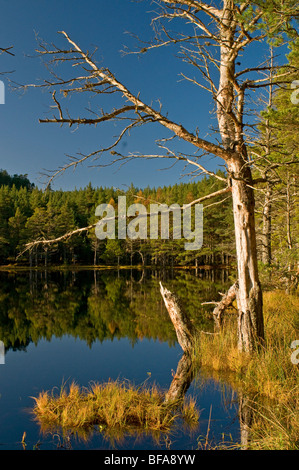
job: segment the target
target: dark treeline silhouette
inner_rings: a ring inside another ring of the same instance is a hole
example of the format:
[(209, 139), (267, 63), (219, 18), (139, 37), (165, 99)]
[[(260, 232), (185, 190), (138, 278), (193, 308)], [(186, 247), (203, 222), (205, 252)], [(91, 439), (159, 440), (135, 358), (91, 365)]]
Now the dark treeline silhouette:
[(117, 210), (118, 196), (126, 196), (127, 207), (134, 203), (140, 203), (148, 208), (150, 204), (158, 203), (183, 205), (223, 188), (223, 182), (214, 178), (206, 177), (197, 182), (183, 183), (162, 187), (141, 189), (132, 185), (124, 192), (112, 187), (93, 187), (89, 183), (85, 188), (75, 189), (71, 191), (55, 190), (44, 191), (36, 187), (27, 180), (26, 176), (15, 175), (11, 177), (3, 170), (0, 188), (0, 263), (4, 265), (14, 263), (31, 266), (42, 266), (68, 264), (89, 265), (148, 265), (162, 266), (187, 265), (191, 266), (210, 265), (226, 265), (234, 259), (234, 235), (230, 194), (225, 194), (205, 202), (203, 227), (204, 231), (203, 247), (199, 250), (184, 250), (185, 239), (172, 239), (171, 222), (169, 239), (131, 239), (122, 240), (116, 239), (100, 240), (96, 237), (94, 229), (73, 236), (62, 242), (48, 245), (39, 245), (19, 256), (24, 249), (25, 244), (35, 240), (56, 238), (76, 229), (96, 223), (100, 219), (94, 215), (98, 204), (109, 203)]
[(29, 181), (28, 176), (27, 174), (21, 175), (23, 174), (15, 174), (12, 176), (8, 174), (6, 170), (0, 170), (0, 186), (5, 185), (9, 186), (10, 187), (15, 186), (18, 190), (22, 187), (26, 187), (28, 190), (33, 189), (35, 185)]

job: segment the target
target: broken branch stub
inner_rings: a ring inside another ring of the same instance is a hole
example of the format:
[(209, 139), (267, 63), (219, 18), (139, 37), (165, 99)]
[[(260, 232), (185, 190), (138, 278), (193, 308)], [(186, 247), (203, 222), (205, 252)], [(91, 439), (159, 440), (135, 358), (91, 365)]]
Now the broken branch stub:
[(167, 289), (163, 287), (160, 281), (160, 291), (171, 320), (175, 329), (178, 341), (184, 352), (186, 353), (190, 352), (194, 342), (193, 337), (194, 339), (193, 327), (189, 319), (184, 312), (177, 297)]
[(229, 289), (223, 297), (222, 299), (213, 310), (213, 314), (215, 322), (217, 328), (220, 328), (222, 324), (222, 315), (227, 308), (232, 304), (236, 297), (238, 288), (238, 284), (236, 281)]

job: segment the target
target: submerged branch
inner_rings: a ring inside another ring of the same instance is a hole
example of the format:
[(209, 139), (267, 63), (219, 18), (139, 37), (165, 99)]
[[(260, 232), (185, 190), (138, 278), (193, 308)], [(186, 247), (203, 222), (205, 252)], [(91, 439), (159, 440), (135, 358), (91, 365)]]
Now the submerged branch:
[(193, 379), (194, 375), (194, 371), (192, 366), (192, 362), (191, 358), (189, 354), (184, 353), (179, 362), (176, 371), (173, 375), (173, 379), (168, 390), (165, 395), (165, 403), (170, 402), (179, 401), (183, 399)]

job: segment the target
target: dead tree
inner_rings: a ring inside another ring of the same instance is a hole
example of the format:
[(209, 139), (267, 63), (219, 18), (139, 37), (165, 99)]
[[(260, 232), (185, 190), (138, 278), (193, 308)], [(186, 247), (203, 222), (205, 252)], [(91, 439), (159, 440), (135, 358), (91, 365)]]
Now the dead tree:
[[(258, 272), (254, 209), (255, 204), (253, 179), (244, 134), (246, 102), (246, 92), (270, 85), (266, 79), (257, 77), (258, 72), (267, 68), (259, 64), (236, 72), (236, 64), (240, 54), (252, 43), (258, 44), (268, 36), (261, 21), (264, 13), (262, 7), (255, 5), (250, 10), (251, 2), (245, 1), (238, 5), (234, 0), (223, 0), (220, 8), (198, 0), (161, 0), (157, 2), (161, 9), (152, 22), (159, 31), (152, 43), (147, 44), (139, 52), (143, 53), (153, 49), (171, 45), (178, 47), (183, 60), (194, 66), (201, 80), (184, 77), (211, 93), (215, 103), (220, 143), (200, 137), (197, 129), (194, 133), (168, 117), (161, 108), (157, 109), (143, 100), (140, 94), (134, 94), (108, 69), (97, 65), (91, 54), (82, 50), (65, 32), (61, 32), (70, 48), (41, 44), (39, 50), (40, 55), (48, 58), (53, 64), (65, 61), (83, 72), (67, 81), (55, 74), (41, 86), (53, 88), (53, 102), (58, 114), (39, 122), (47, 123), (66, 124), (70, 126), (89, 125), (100, 125), (110, 120), (122, 125), (117, 138), (109, 146), (96, 150), (88, 155), (80, 154), (50, 176), (49, 182), (58, 174), (89, 159), (96, 159), (108, 152), (112, 153), (111, 163), (128, 161), (135, 158), (169, 158), (192, 166), (198, 174), (206, 173), (222, 180), (232, 192), (238, 276), (239, 347), (249, 353), (264, 336), (262, 294)], [(153, 122), (160, 123), (172, 135), (171, 144), (169, 137), (158, 143), (159, 153), (151, 155), (135, 154), (123, 155), (118, 150), (118, 145), (132, 129)], [(108, 111), (98, 111), (87, 117), (73, 117), (63, 110), (62, 104), (56, 93), (58, 88), (64, 97), (76, 92), (98, 95), (105, 94), (122, 96), (124, 103)], [(226, 167), (228, 178), (224, 178), (206, 169), (200, 162), (200, 156), (206, 154), (213, 155), (222, 159)], [(191, 145), (195, 152), (188, 155), (168, 147), (178, 138)], [(277, 21), (270, 34), (274, 35), (290, 20), (291, 16), (277, 12)], [(168, 31), (163, 24), (164, 19), (168, 22), (174, 20), (184, 22), (184, 28), (177, 33)], [(283, 81), (288, 71), (276, 75), (276, 85)], [(190, 34), (185, 30), (191, 25)]]
[[(160, 291), (176, 333), (178, 341), (183, 351), (183, 355), (178, 364), (176, 372), (173, 375), (173, 379), (168, 391), (165, 396), (165, 401), (174, 401), (183, 398), (193, 379), (194, 373), (194, 368), (192, 362), (191, 355), (195, 342), (195, 336), (198, 332), (194, 330), (192, 323), (183, 308), (178, 297), (163, 286), (160, 281)], [(222, 322), (223, 313), (232, 303), (236, 296), (237, 290), (237, 283), (235, 283), (223, 297), (214, 309), (213, 314), (215, 322), (217, 330)]]
[(213, 315), (217, 329), (220, 329), (222, 325), (223, 321), (223, 315), (226, 309), (230, 307), (236, 298), (238, 290), (238, 283), (236, 282), (231, 286), (227, 292), (217, 304), (213, 311)]
[(176, 370), (173, 374), (173, 378), (169, 388), (165, 395), (165, 402), (174, 401), (178, 402), (183, 399), (189, 387), (192, 382), (194, 375), (194, 370), (191, 358), (189, 354), (184, 353), (181, 358), (179, 362)]
[[(194, 346), (194, 338), (197, 332), (194, 328), (188, 316), (182, 307), (180, 301), (177, 296), (162, 286), (160, 281), (160, 291), (171, 320), (175, 329), (178, 341), (185, 354), (189, 354)], [(238, 295), (238, 284), (236, 281), (223, 296), (219, 302), (205, 302), (201, 304), (214, 304), (215, 307), (212, 313), (215, 322), (216, 330), (220, 329), (222, 325), (224, 312), (231, 306)], [(208, 332), (200, 331), (207, 334)]]
[(180, 401), (185, 395), (193, 379), (194, 371), (190, 354), (194, 345), (194, 335), (195, 333), (192, 324), (183, 309), (177, 296), (165, 288), (160, 281), (160, 291), (171, 320), (175, 329), (178, 341), (184, 353), (179, 362), (176, 371), (173, 375), (173, 378), (170, 386), (165, 396), (165, 401)]
[(160, 281), (160, 291), (171, 320), (177, 335), (178, 341), (181, 347), (186, 354), (190, 352), (193, 346), (194, 342), (194, 334), (193, 327), (188, 317), (181, 306), (179, 300), (176, 295), (172, 293), (168, 290), (162, 286)]

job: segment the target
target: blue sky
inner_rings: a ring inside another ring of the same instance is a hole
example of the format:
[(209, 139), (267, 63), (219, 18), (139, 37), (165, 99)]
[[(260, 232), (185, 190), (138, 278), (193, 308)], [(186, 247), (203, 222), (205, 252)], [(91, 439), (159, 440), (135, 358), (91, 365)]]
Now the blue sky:
[[(210, 97), (206, 92), (185, 81), (181, 81), (179, 75), (182, 65), (171, 49), (159, 49), (143, 55), (123, 55), (121, 51), (125, 45), (134, 48), (138, 43), (126, 32), (132, 32), (148, 40), (152, 35), (150, 24), (153, 7), (150, 1), (134, 2), (127, 0), (89, 0), (85, 2), (76, 0), (1, 0), (0, 47), (13, 46), (14, 58), (5, 54), (0, 56), (0, 71), (15, 71), (8, 77), (22, 84), (37, 83), (47, 76), (45, 66), (35, 53), (37, 33), (45, 42), (67, 45), (57, 31), (64, 30), (83, 49), (93, 50), (97, 46), (96, 59), (99, 63), (108, 67), (128, 88), (142, 97), (149, 104), (161, 101), (164, 113), (168, 113), (169, 118), (183, 125), (192, 132), (199, 127), (201, 137), (207, 137), (210, 124), (217, 124), (213, 118)], [(53, 124), (40, 124), (37, 119), (49, 117), (49, 107), (52, 103), (49, 91), (31, 87), (25, 94), (12, 91), (6, 83), (5, 105), (0, 105), (1, 138), (0, 155), (0, 168), (6, 169), (11, 174), (28, 174), (29, 179), (42, 188), (44, 178), (40, 176), (44, 169), (54, 170), (67, 161), (66, 155), (75, 155), (79, 152), (88, 153), (111, 141), (114, 130), (112, 126), (80, 128), (76, 131)], [(85, 186), (90, 182), (95, 186), (113, 186), (123, 188), (132, 183), (138, 187), (166, 185), (188, 180), (188, 176), (181, 179), (183, 167), (176, 166), (168, 171), (169, 162), (141, 160), (129, 163), (121, 167), (90, 168), (88, 164), (66, 172), (52, 184), (53, 189), (71, 189)], [(158, 125), (147, 125), (124, 140), (120, 150), (144, 153), (155, 152), (154, 139), (170, 136)], [(215, 169), (220, 160), (208, 157), (208, 169)], [(112, 102), (104, 110), (109, 111), (113, 106)]]

